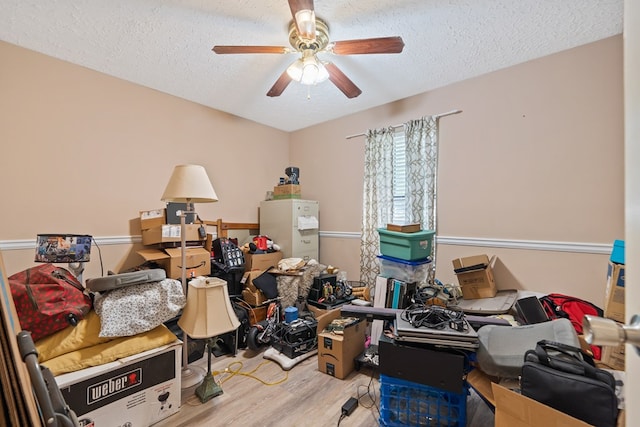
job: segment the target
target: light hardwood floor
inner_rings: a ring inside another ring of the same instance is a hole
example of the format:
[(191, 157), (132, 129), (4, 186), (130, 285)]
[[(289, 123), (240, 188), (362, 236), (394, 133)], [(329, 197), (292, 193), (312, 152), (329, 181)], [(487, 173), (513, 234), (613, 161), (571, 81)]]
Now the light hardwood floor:
[[(263, 354), (241, 349), (235, 357), (229, 356), (212, 357), (212, 371), (223, 371), (227, 368), (237, 374), (227, 373), (216, 375), (216, 380), (222, 381), (223, 394), (203, 404), (194, 393), (194, 389), (183, 390), (182, 405), (179, 412), (157, 423), (153, 427), (240, 426), (290, 426), (313, 427), (338, 426), (342, 405), (351, 397), (360, 397), (359, 405), (353, 413), (340, 422), (340, 427), (367, 427), (379, 425), (380, 388), (376, 372), (366, 366), (352, 373), (342, 381), (319, 371), (316, 356), (312, 356), (287, 371), (283, 370), (279, 364), (263, 358)], [(493, 415), (479, 399), (471, 394), (467, 411), (467, 426), (484, 427), (493, 425)], [(206, 357), (194, 363), (206, 368)], [(368, 392), (375, 396), (375, 403), (371, 399)]]
[[(343, 381), (318, 371), (317, 356), (312, 356), (285, 372), (278, 363), (263, 358), (263, 354), (241, 349), (235, 357), (229, 356), (212, 357), (212, 371), (223, 371), (227, 368), (236, 374), (226, 373), (215, 376), (216, 380), (222, 381), (223, 394), (203, 404), (194, 393), (194, 389), (183, 389), (182, 404), (179, 412), (158, 423), (153, 427), (233, 426), (337, 426), (343, 404), (350, 398), (367, 392), (367, 385), (371, 382), (370, 391), (375, 393), (376, 400), (374, 407), (369, 397), (361, 397), (359, 407), (352, 414), (341, 421), (340, 427), (361, 427), (378, 425), (379, 384), (373, 371), (366, 367), (357, 372), (353, 372)], [(206, 357), (194, 363), (206, 368)]]

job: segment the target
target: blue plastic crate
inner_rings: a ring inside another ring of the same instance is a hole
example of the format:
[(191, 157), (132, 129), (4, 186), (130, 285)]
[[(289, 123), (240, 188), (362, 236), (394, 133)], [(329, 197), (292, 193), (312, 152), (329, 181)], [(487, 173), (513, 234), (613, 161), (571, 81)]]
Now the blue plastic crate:
[(462, 427), (466, 426), (466, 404), (469, 386), (465, 383), (463, 392), (459, 394), (445, 391), (440, 389), (380, 374), (381, 397), (380, 416), (379, 421), (381, 426), (395, 427), (414, 426), (457, 426)]

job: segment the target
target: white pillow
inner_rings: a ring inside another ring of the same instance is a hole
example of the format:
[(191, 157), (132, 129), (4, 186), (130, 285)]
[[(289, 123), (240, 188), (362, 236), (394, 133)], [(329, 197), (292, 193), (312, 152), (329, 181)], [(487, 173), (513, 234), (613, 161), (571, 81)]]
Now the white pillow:
[(161, 281), (134, 285), (102, 293), (96, 295), (94, 302), (94, 308), (101, 320), (100, 337), (115, 337), (130, 336), (151, 330), (176, 316), (186, 304), (186, 300), (180, 281), (168, 278)]

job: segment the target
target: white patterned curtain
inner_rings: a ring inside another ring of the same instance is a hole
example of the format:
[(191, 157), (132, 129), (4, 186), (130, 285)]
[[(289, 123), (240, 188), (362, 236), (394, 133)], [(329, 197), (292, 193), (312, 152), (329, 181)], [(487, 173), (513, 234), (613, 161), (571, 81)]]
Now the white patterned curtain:
[(386, 128), (378, 130), (371, 130), (366, 133), (364, 173), (363, 212), (361, 232), (360, 281), (372, 287), (379, 272), (377, 258), (379, 251), (379, 237), (377, 229), (390, 221), (393, 216), (393, 193), (392, 189), (393, 175), (394, 128)]
[[(437, 119), (430, 117), (410, 121), (404, 124), (406, 147), (406, 179), (405, 208), (408, 223), (420, 223), (423, 230), (437, 230), (436, 214), (437, 186), (438, 144)], [(433, 283), (435, 278), (436, 257), (435, 240), (430, 253), (431, 261), (427, 283)]]
[[(393, 217), (394, 134), (393, 127), (377, 130), (371, 130), (366, 134), (364, 172), (363, 215), (361, 234), (360, 280), (372, 287), (375, 283), (376, 276), (380, 273), (377, 258), (379, 251), (379, 235), (376, 228), (384, 227)], [(437, 120), (432, 116), (406, 122), (402, 127), (405, 134), (406, 175), (405, 208), (408, 223), (421, 223), (423, 230), (436, 230), (436, 188), (437, 166)], [(433, 261), (427, 281), (432, 284), (435, 277), (435, 243), (430, 254)]]

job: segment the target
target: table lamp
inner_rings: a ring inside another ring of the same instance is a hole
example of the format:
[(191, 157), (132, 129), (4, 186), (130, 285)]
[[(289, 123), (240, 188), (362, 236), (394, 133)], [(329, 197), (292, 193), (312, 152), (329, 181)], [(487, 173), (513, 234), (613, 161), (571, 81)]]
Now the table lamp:
[(211, 370), (211, 359), (213, 338), (238, 329), (240, 323), (232, 306), (228, 293), (226, 281), (216, 277), (204, 277), (200, 276), (190, 281), (186, 304), (181, 317), (178, 321), (178, 326), (191, 338), (210, 338), (207, 345), (208, 349), (208, 369), (203, 381), (196, 389), (195, 393), (203, 403), (222, 393), (220, 385), (216, 383)]
[(68, 234), (38, 234), (36, 240), (36, 247), (35, 262), (52, 263), (68, 263), (69, 269), (76, 277), (81, 284), (82, 282), (82, 274), (84, 270), (84, 263), (90, 261), (90, 255), (92, 240), (92, 236), (88, 235)]
[[(186, 215), (194, 215), (193, 203), (201, 203), (216, 202), (218, 198), (206, 172), (203, 166), (187, 164), (188, 165), (179, 165), (175, 167), (162, 197), (161, 201), (186, 203), (186, 210), (177, 212), (180, 217), (181, 255), (181, 282), (184, 293), (188, 296), (186, 273), (187, 269), (186, 260)], [(183, 337), (183, 362), (181, 380), (182, 388), (189, 388), (199, 383), (204, 378), (204, 372), (196, 367), (189, 367), (188, 360), (187, 333)]]

